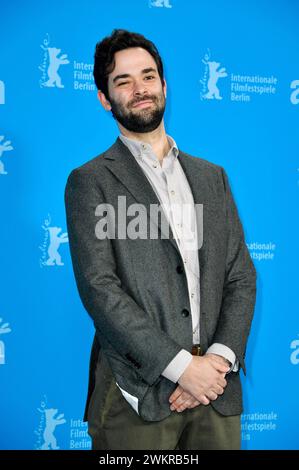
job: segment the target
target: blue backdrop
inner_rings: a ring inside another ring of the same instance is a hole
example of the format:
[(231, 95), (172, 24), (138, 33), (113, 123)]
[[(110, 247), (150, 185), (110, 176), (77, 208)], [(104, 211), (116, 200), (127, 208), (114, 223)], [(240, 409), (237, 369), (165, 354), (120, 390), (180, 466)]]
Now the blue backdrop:
[(0, 349), (1, 398), (0, 403), (0, 449), (91, 448), (86, 426), (82, 421), (87, 385), (89, 352), (93, 335), (92, 323), (81, 304), (74, 281), (67, 237), (63, 195), (67, 177), (71, 170), (107, 149), (117, 137), (118, 130), (113, 118), (101, 108), (92, 79), (93, 54), (96, 42), (118, 27), (142, 33), (157, 45), (165, 65), (165, 76), (168, 84), (166, 129), (182, 150), (224, 166), (227, 171), (244, 226), (247, 242), (258, 273), (258, 295), (255, 316), (247, 350), (248, 375), (244, 383), (244, 413), (242, 417), (242, 445), (244, 449), (298, 449), (299, 330), (298, 319), (298, 227), (299, 31), (298, 26), (299, 2), (295, 0), (159, 0), (89, 0), (85, 2), (65, 0), (21, 1), (1, 2), (0, 122), (1, 262)]

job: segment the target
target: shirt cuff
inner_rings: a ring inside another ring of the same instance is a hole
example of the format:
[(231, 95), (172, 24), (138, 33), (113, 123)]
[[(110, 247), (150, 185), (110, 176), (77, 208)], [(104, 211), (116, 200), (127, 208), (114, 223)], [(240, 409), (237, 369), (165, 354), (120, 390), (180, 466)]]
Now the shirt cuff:
[(177, 383), (180, 377), (190, 363), (193, 357), (191, 353), (190, 353), (186, 350), (182, 349), (167, 366), (162, 373), (162, 375), (171, 381), (175, 383)]
[(228, 347), (220, 343), (213, 343), (208, 349), (205, 353), (210, 353), (219, 355), (223, 357), (228, 360), (231, 364), (231, 366), (228, 372), (226, 373), (230, 373), (231, 371), (236, 372), (238, 371), (239, 367), (239, 362), (236, 358), (236, 356), (234, 352)]

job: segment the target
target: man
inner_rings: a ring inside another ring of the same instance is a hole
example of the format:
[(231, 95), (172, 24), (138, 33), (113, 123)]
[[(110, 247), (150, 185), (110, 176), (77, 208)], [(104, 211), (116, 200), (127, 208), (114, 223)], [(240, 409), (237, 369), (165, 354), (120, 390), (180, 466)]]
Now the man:
[[(71, 172), (66, 186), (65, 197), (68, 230), (73, 266), (80, 297), (95, 325), (95, 336), (91, 355), (89, 389), (85, 415), (94, 449), (240, 449), (240, 417), (242, 406), (240, 367), (245, 371), (245, 351), (255, 303), (255, 271), (245, 243), (242, 228), (226, 175), (223, 168), (179, 150), (173, 138), (165, 133), (163, 117), (167, 90), (161, 58), (154, 44), (141, 35), (123, 30), (115, 31), (96, 45), (94, 75), (101, 104), (115, 119), (121, 134), (107, 151)], [(127, 216), (135, 216), (137, 204), (144, 209), (139, 219), (140, 236), (132, 235), (132, 220), (127, 221)], [(158, 230), (158, 238), (149, 234), (148, 225)], [(152, 206), (159, 207), (158, 222), (151, 211)]]

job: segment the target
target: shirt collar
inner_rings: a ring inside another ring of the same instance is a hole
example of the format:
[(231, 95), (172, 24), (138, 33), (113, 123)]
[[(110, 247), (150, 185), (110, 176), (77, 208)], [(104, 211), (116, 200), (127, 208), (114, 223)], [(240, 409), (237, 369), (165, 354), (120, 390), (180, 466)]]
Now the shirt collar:
[[(129, 149), (134, 156), (136, 158), (141, 156), (145, 150), (149, 150), (152, 151), (152, 146), (149, 144), (145, 142), (130, 138), (127, 137), (120, 133), (119, 137), (123, 142)], [(170, 144), (170, 149), (167, 155), (171, 154), (171, 153), (176, 157), (178, 157), (179, 151), (178, 147), (175, 141), (170, 135), (166, 134), (168, 141)]]

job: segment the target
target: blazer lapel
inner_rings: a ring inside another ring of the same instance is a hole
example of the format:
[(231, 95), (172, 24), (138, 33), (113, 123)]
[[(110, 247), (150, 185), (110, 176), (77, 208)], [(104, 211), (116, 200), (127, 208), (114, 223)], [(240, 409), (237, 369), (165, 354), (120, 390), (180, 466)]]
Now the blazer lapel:
[[(164, 213), (164, 211), (161, 211), (161, 217), (156, 218), (150, 217), (150, 207), (153, 203), (160, 207), (160, 201), (147, 178), (135, 158), (124, 143), (118, 137), (116, 141), (104, 154), (105, 162), (106, 166), (127, 189), (132, 195), (138, 203), (143, 205), (150, 220), (157, 226), (159, 231), (171, 242), (180, 255), (179, 249), (170, 226)], [(163, 229), (167, 226), (168, 232)]]

